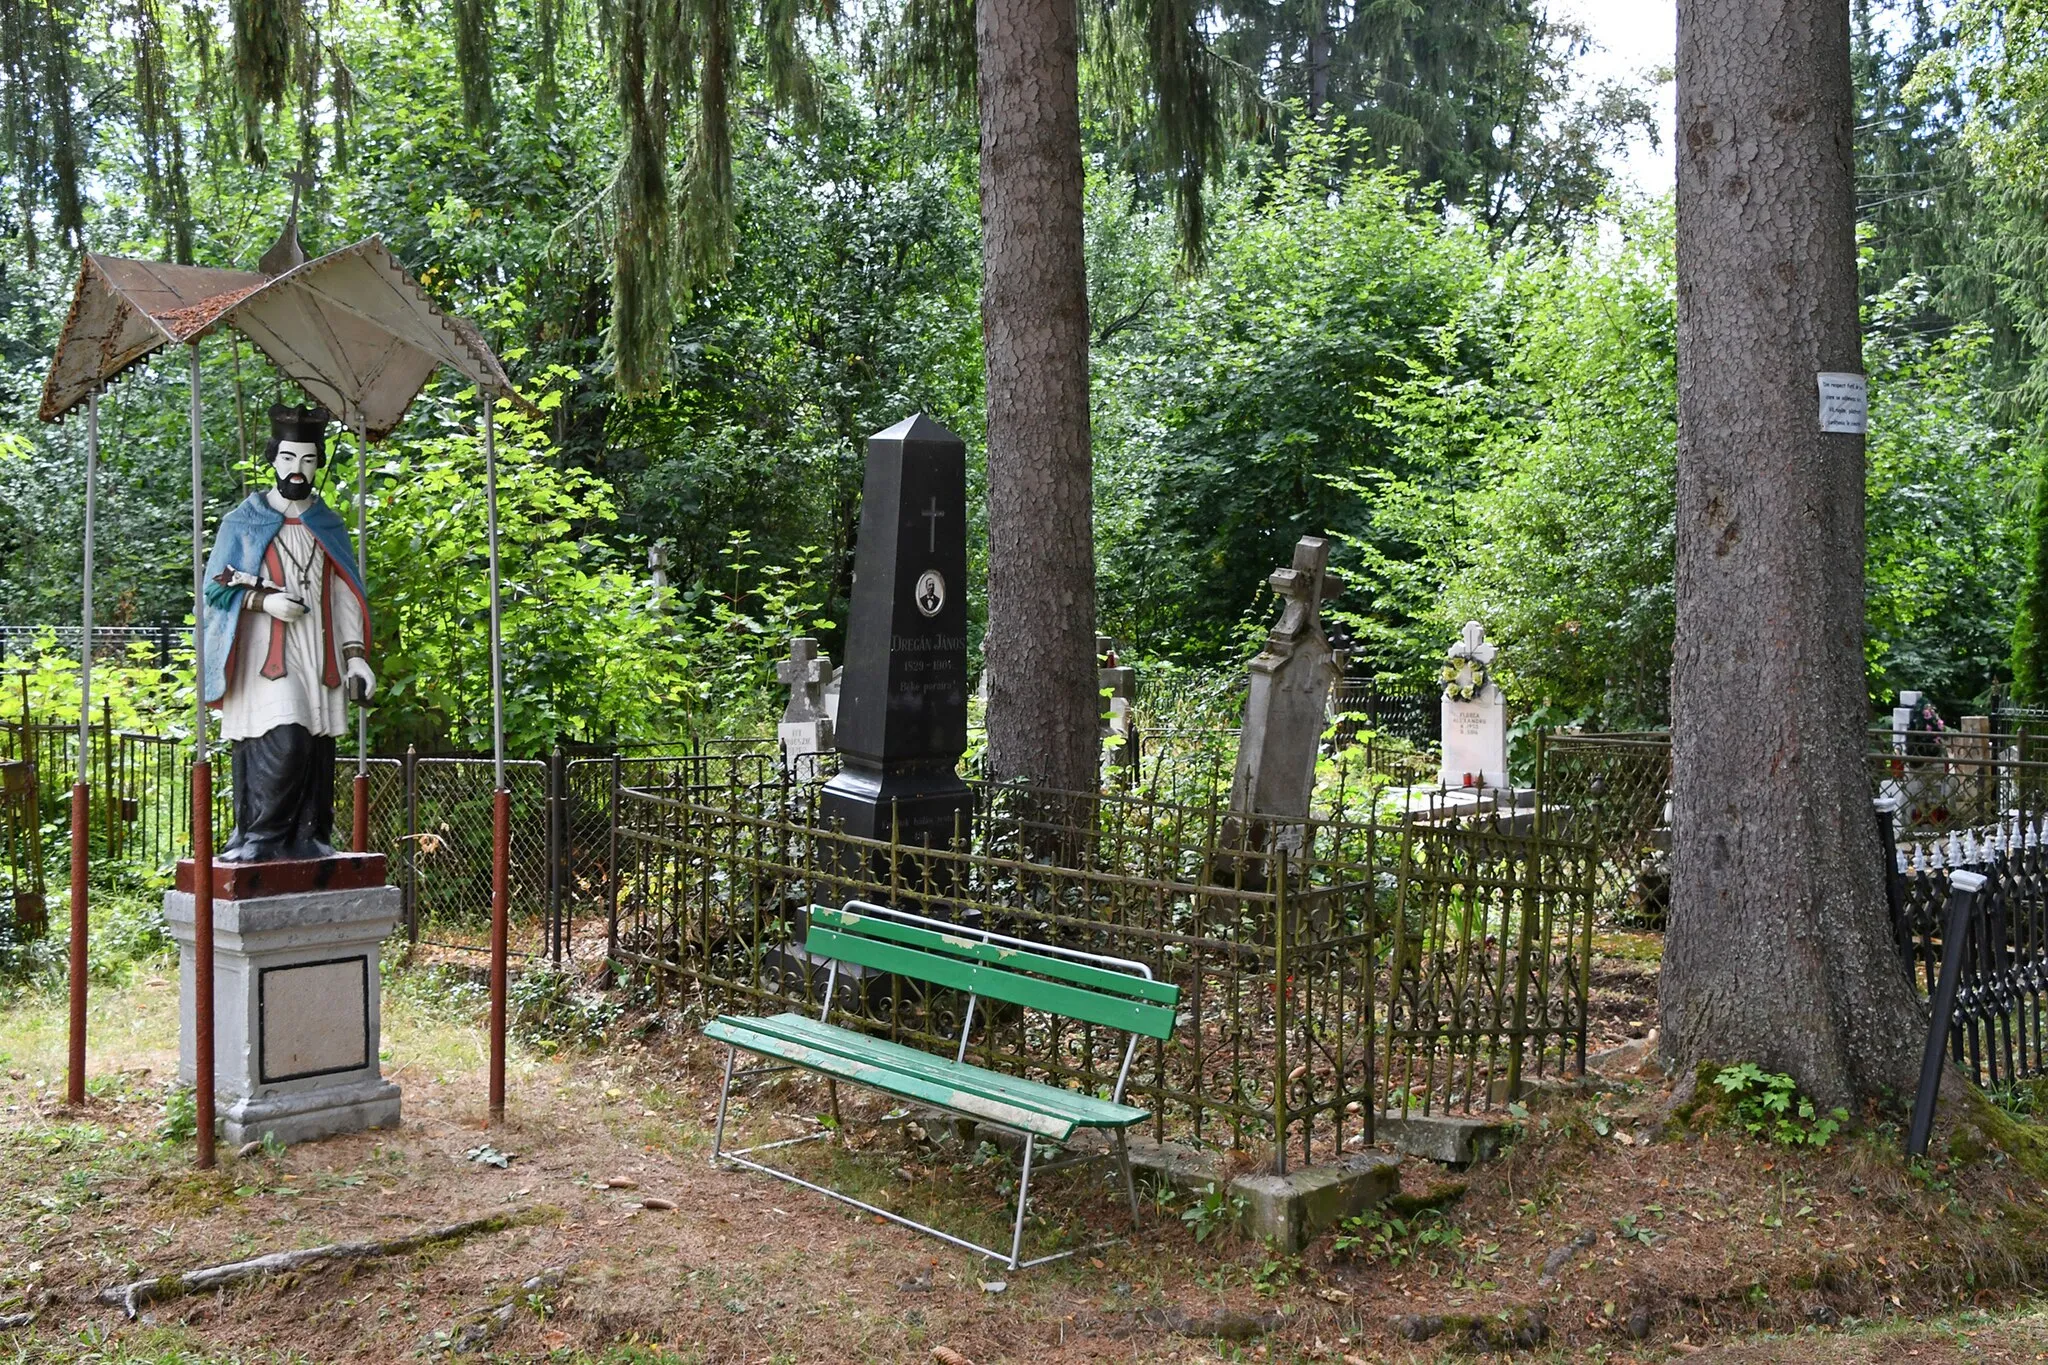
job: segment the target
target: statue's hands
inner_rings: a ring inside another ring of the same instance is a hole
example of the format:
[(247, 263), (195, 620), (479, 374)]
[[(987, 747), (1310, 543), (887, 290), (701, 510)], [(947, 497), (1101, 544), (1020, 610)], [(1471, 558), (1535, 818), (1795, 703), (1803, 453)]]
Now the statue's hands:
[(261, 610), (274, 618), (287, 623), (295, 622), (306, 616), (309, 610), (307, 604), (301, 600), (282, 592), (271, 591), (261, 598)]
[(368, 701), (375, 690), (375, 676), (366, 661), (360, 657), (348, 659), (346, 667), (346, 683), (351, 699), (360, 704)]

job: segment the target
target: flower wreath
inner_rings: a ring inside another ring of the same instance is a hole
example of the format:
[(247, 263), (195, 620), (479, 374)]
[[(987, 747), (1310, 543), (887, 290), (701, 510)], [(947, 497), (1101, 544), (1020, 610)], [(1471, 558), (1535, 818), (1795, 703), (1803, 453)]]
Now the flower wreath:
[[(1445, 697), (1452, 700), (1470, 701), (1488, 685), (1489, 677), (1486, 667), (1475, 659), (1449, 660), (1442, 667), (1440, 675)], [(1469, 668), (1470, 683), (1461, 683), (1460, 675)]]

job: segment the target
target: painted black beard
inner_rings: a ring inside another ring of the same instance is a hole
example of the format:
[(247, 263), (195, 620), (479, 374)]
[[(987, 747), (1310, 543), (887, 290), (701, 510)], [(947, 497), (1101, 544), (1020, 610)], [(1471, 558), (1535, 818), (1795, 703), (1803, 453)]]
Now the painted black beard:
[(286, 475), (281, 474), (276, 477), (276, 487), (281, 496), (290, 501), (302, 501), (309, 498), (313, 491), (311, 481), (303, 475), (295, 474)]

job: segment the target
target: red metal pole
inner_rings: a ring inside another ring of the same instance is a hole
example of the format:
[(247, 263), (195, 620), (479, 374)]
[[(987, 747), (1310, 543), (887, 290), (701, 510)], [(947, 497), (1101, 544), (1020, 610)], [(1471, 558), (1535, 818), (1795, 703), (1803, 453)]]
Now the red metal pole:
[(502, 787), (493, 793), (493, 868), (490, 953), (489, 1074), (489, 1121), (494, 1125), (503, 1123), (505, 1110), (509, 888), (510, 792)]
[(368, 852), (369, 825), (369, 781), (367, 774), (359, 772), (353, 777), (352, 816), (352, 850), (359, 853)]
[(214, 1094), (215, 1070), (213, 851), (212, 808), (210, 761), (202, 758), (195, 763), (192, 776), (195, 953), (194, 962), (195, 1058), (195, 1105), (197, 1113), (197, 1167), (211, 1170), (216, 1163)]
[(204, 1171), (215, 1166), (215, 1056), (212, 796), (206, 688), (208, 676), (205, 633), (204, 526), (205, 505), (200, 356), (196, 339), (188, 348), (191, 447), (193, 591), (194, 754), (191, 821), (194, 875), (194, 1012), (196, 1139), (196, 1166)]
[(85, 1099), (88, 910), (87, 884), (89, 831), (90, 827), (88, 784), (78, 781), (72, 788), (71, 819), (70, 936), (68, 960), (69, 986), (69, 1011), (67, 1104), (82, 1105)]

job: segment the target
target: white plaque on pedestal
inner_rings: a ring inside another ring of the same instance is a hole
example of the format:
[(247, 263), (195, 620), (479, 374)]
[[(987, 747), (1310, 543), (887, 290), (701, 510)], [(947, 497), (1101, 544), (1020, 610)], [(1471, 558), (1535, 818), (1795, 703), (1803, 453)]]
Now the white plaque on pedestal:
[(1488, 684), (1472, 701), (1442, 699), (1443, 761), (1440, 776), (1443, 786), (1454, 789), (1504, 788), (1508, 787), (1505, 702), (1498, 689)]

